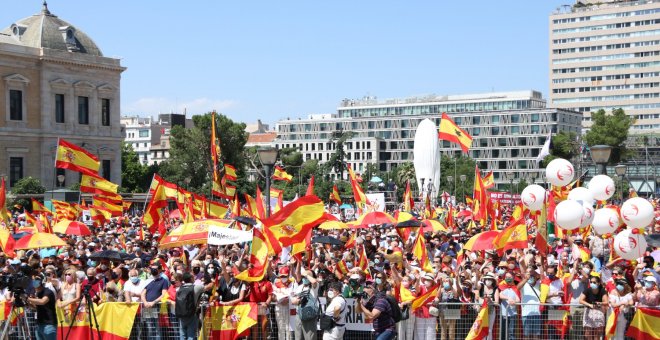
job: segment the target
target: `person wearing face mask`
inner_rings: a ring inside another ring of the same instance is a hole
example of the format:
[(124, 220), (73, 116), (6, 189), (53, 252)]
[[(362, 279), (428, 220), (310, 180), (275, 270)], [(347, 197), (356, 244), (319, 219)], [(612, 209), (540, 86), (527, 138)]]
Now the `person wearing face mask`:
[[(424, 340), (431, 340), (435, 339), (435, 332), (437, 321), (436, 316), (430, 314), (430, 309), (434, 301), (430, 301), (415, 311), (415, 339)], [(421, 279), (422, 284), (419, 288), (418, 291), (419, 296), (423, 295), (430, 291), (436, 285), (434, 276), (427, 272)]]
[[(402, 311), (407, 308), (408, 309), (417, 296), (414, 281), (414, 276), (402, 276), (396, 268), (392, 268), (391, 272), (394, 283), (394, 294)], [(405, 320), (401, 320), (397, 325), (397, 334), (399, 340), (413, 340), (413, 336), (415, 325), (415, 318), (414, 313), (409, 313), (409, 318)]]
[(234, 275), (233, 268), (228, 265), (223, 272), (223, 276), (219, 279), (219, 291), (221, 300), (220, 305), (232, 305), (239, 302), (243, 301), (246, 295), (248, 290), (247, 286), (243, 281), (236, 279)]
[(638, 303), (637, 306), (640, 307), (656, 307), (660, 306), (660, 292), (658, 289), (658, 282), (654, 276), (649, 275), (644, 277), (644, 279), (637, 283), (635, 286), (636, 291), (635, 298)]
[(439, 309), (440, 313), (441, 335), (441, 340), (450, 339), (456, 339), (456, 318), (448, 318), (448, 314), (460, 308), (458, 297), (459, 297), (456, 287), (453, 283), (453, 279), (446, 275), (442, 280), (442, 286), (439, 297), (441, 304)]
[(342, 294), (344, 298), (351, 298), (358, 295), (361, 295), (363, 291), (363, 287), (360, 286), (361, 276), (358, 274), (351, 274), (348, 280), (348, 284), (345, 284), (343, 288)]
[(346, 301), (340, 293), (342, 288), (341, 282), (334, 282), (329, 285), (327, 295), (328, 301), (323, 318), (328, 318), (332, 319), (331, 325), (334, 325), (329, 329), (325, 329), (323, 332), (323, 340), (340, 340), (344, 338), (345, 328), (344, 320), (346, 319), (347, 309), (347, 305)]
[(258, 307), (258, 320), (257, 325), (253, 326), (251, 332), (251, 339), (255, 340), (258, 339), (264, 340), (267, 338), (268, 328), (268, 316), (269, 306), (272, 300), (273, 288), (271, 283), (266, 276), (260, 281), (249, 283), (248, 290), (249, 291), (248, 300), (250, 302), (256, 303)]
[(191, 263), (191, 269), (195, 282), (195, 284), (202, 284), (202, 282), (204, 275), (203, 271), (201, 270), (202, 266), (202, 265), (201, 261), (197, 260), (193, 260)]
[(82, 281), (81, 286), (81, 290), (85, 290), (88, 286), (90, 296), (94, 302), (99, 302), (101, 292), (103, 292), (104, 288), (103, 281), (98, 279), (96, 276), (96, 268), (91, 267), (86, 270), (86, 278)]
[(59, 299), (57, 303), (58, 307), (64, 308), (71, 305), (71, 308), (65, 310), (70, 312), (80, 299), (81, 293), (80, 285), (77, 280), (77, 276), (75, 274), (75, 270), (69, 269), (65, 271), (61, 286)]
[(514, 274), (511, 272), (506, 272), (504, 276), (504, 282), (500, 284), (498, 288), (499, 292), (500, 306), (500, 312), (503, 318), (503, 324), (500, 330), (500, 339), (508, 339), (515, 340), (516, 331), (515, 322), (517, 319), (517, 308), (521, 300), (520, 292), (514, 281)]
[(296, 340), (317, 340), (317, 325), (318, 319), (306, 320), (301, 320), (300, 316), (303, 306), (307, 303), (318, 306), (318, 285), (314, 271), (302, 269), (300, 261), (296, 261), (295, 278), (290, 299), (292, 305), (297, 306), (297, 313), (294, 322), (294, 336)]
[(589, 279), (589, 286), (580, 296), (579, 303), (587, 307), (584, 313), (583, 323), (584, 333), (584, 337), (588, 340), (597, 340), (601, 339), (604, 333), (605, 321), (605, 312), (608, 302), (608, 298), (607, 293), (601, 283), (600, 277), (596, 276), (591, 276)]
[(541, 336), (542, 322), (540, 308), (540, 270), (531, 268), (526, 269), (526, 274), (524, 278), (518, 285), (518, 289), (521, 293), (522, 308), (521, 312), (522, 316), (523, 330), (524, 339), (537, 339)]
[(617, 318), (617, 322), (614, 335), (612, 339), (624, 339), (624, 335), (628, 323), (632, 321), (634, 313), (632, 306), (634, 306), (634, 297), (630, 287), (625, 279), (617, 279), (615, 282), (615, 289), (609, 292), (608, 299), (610, 309), (610, 313), (613, 313), (616, 308), (619, 308), (619, 314)]
[(56, 295), (53, 291), (43, 286), (44, 278), (39, 275), (34, 275), (32, 278), (32, 285), (35, 291), (34, 296), (28, 297), (27, 302), (37, 310), (37, 323), (36, 340), (55, 340), (57, 337)]
[(487, 338), (489, 340), (493, 340), (492, 333), (493, 327), (495, 320), (495, 312), (494, 305), (499, 304), (499, 294), (496, 282), (496, 278), (495, 275), (491, 273), (488, 273), (483, 276), (483, 280), (475, 287), (476, 289), (474, 292), (476, 296), (477, 305), (481, 305), (485, 300), (489, 305), (489, 332)]
[(291, 340), (291, 332), (288, 331), (289, 325), (290, 310), (289, 309), (289, 297), (291, 294), (291, 281), (289, 276), (290, 270), (288, 266), (284, 266), (279, 269), (278, 278), (277, 278), (273, 289), (273, 293), (276, 302), (275, 309), (275, 313), (278, 331), (278, 339), (287, 340)]
[[(364, 314), (366, 318), (373, 320), (372, 325), (375, 333), (373, 337), (377, 340), (390, 340), (395, 338), (396, 334), (396, 324), (392, 316), (392, 309), (384, 294), (377, 294), (375, 288), (375, 283), (372, 281), (367, 281), (365, 285), (365, 292), (367, 295), (367, 301), (365, 301), (361, 298), (358, 298), (356, 302), (356, 312)], [(418, 338), (416, 334), (415, 338)]]
[(135, 269), (131, 269), (128, 274), (129, 278), (125, 283), (123, 288), (124, 290), (124, 301), (129, 302), (139, 302), (141, 297), (141, 293), (148, 282), (140, 279), (138, 271)]
[(142, 316), (146, 319), (148, 334), (149, 338), (160, 340), (162, 336), (160, 327), (158, 322), (159, 304), (163, 300), (168, 298), (169, 281), (162, 277), (158, 264), (152, 264), (150, 267), (150, 274), (153, 280), (147, 284), (141, 293), (141, 301), (143, 304), (143, 312)]
[[(204, 266), (203, 277), (203, 283), (206, 295), (210, 296), (210, 301), (215, 301), (219, 297), (219, 293), (223, 290), (223, 287), (229, 283), (229, 279), (224, 282), (220, 276), (220, 272), (219, 267), (217, 267), (210, 261), (209, 264)], [(225, 272), (221, 274), (227, 274), (227, 270)], [(215, 296), (212, 294), (215, 293)]]

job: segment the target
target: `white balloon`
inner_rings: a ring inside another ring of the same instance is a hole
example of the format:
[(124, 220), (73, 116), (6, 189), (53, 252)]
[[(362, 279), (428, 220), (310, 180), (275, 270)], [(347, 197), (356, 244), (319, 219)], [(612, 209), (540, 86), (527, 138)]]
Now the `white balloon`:
[(632, 234), (631, 230), (626, 229), (622, 231), (616, 235), (613, 241), (613, 247), (616, 253), (622, 258), (628, 260), (635, 260), (641, 257), (643, 257), (647, 247), (647, 243), (644, 236), (639, 234)]
[(521, 200), (524, 206), (528, 208), (531, 211), (537, 211), (543, 208), (546, 192), (544, 188), (539, 185), (533, 184), (528, 186), (521, 192)]
[(616, 188), (613, 179), (606, 175), (597, 175), (592, 178), (588, 185), (588, 189), (593, 193), (593, 197), (598, 200), (606, 200), (612, 197), (615, 192)]
[(583, 216), (581, 219), (580, 227), (583, 228), (587, 227), (588, 225), (592, 224), (592, 223), (594, 219), (594, 209), (592, 205), (587, 204), (583, 204)]
[(573, 230), (578, 228), (581, 226), (582, 218), (584, 214), (584, 210), (583, 206), (579, 202), (570, 200), (566, 200), (561, 202), (557, 205), (554, 213), (555, 217), (556, 224), (560, 227), (566, 230)]
[(598, 234), (601, 235), (614, 233), (617, 230), (621, 223), (618, 212), (614, 209), (610, 208), (602, 208), (595, 211), (594, 216), (592, 223), (593, 230)]
[(629, 228), (645, 228), (653, 221), (654, 213), (652, 204), (648, 201), (639, 197), (635, 197), (629, 199), (622, 204), (620, 212), (623, 221)]
[(594, 196), (592, 192), (588, 189), (583, 187), (579, 187), (572, 189), (569, 193), (567, 198), (570, 200), (579, 201), (581, 201), (583, 205), (584, 204), (593, 206), (594, 202)]
[(564, 159), (558, 158), (553, 160), (547, 165), (546, 170), (546, 178), (552, 185), (557, 186), (564, 186), (568, 184), (573, 180), (574, 174), (574, 168), (572, 164), (568, 161)]

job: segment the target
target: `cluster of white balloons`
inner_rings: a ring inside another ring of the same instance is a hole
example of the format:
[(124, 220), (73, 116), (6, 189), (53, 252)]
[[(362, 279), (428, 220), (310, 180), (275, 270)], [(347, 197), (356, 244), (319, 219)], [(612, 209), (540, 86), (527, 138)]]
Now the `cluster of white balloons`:
[[(603, 201), (611, 198), (615, 192), (615, 185), (613, 179), (606, 175), (597, 175), (591, 179), (587, 188), (579, 187), (572, 189), (568, 195), (568, 199), (557, 204), (554, 214), (555, 224), (565, 230), (574, 230), (591, 225), (596, 234), (609, 237), (624, 223), (629, 228), (618, 233), (614, 238), (614, 250), (620, 257), (629, 260), (635, 260), (642, 256), (648, 246), (643, 234), (644, 228), (651, 224), (654, 217), (653, 206), (647, 200), (637, 197), (628, 199), (621, 207), (619, 212), (616, 208), (606, 207), (595, 210), (594, 205), (597, 201)], [(575, 171), (573, 165), (565, 159), (553, 159), (546, 168), (546, 178), (549, 183), (558, 187), (565, 186), (572, 182), (575, 176)], [(547, 198), (546, 190), (541, 186), (534, 184), (526, 187), (521, 194), (521, 200), (524, 206), (531, 211), (537, 211), (543, 208)]]

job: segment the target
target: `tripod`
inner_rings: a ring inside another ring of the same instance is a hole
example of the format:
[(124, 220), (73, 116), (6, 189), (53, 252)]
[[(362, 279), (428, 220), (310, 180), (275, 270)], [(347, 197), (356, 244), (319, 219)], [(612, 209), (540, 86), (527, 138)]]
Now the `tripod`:
[(17, 308), (16, 304), (12, 304), (10, 312), (7, 318), (3, 327), (2, 332), (0, 335), (0, 339), (7, 339), (10, 324), (13, 317), (17, 317), (17, 322), (20, 339), (31, 339), (31, 336), (27, 319), (27, 317), (24, 312), (22, 318)]
[[(94, 308), (93, 302), (91, 298), (90, 291), (91, 285), (87, 284), (83, 289), (82, 295), (86, 303), (86, 307), (88, 311), (88, 318), (90, 335), (90, 339), (94, 339), (93, 327), (97, 328), (96, 329), (97, 335), (97, 339), (101, 339), (100, 329), (97, 318)], [(78, 303), (76, 307), (68, 328), (67, 333), (64, 339), (68, 340), (74, 323), (75, 323), (78, 314), (83, 300), (81, 299)]]

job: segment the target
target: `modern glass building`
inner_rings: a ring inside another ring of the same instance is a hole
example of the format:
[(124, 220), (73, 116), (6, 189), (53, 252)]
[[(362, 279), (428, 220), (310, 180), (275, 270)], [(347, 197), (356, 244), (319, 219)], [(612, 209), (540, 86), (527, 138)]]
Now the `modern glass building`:
[[(375, 164), (381, 171), (388, 171), (402, 163), (412, 161), (415, 132), (420, 121), (427, 118), (439, 125), (441, 116), (444, 111), (462, 128), (474, 137), (469, 156), (476, 159), (481, 169), (494, 171), (496, 181), (500, 183), (506, 182), (504, 172), (513, 170), (516, 178), (526, 178), (527, 174), (538, 171), (536, 159), (547, 137), (552, 133), (567, 131), (580, 132), (582, 115), (575, 111), (545, 108), (546, 102), (538, 91), (513, 92), (440, 96), (417, 97), (380, 101), (371, 97), (355, 100), (343, 99), (335, 114), (310, 115), (307, 119), (278, 121), (276, 128), (277, 134), (276, 145), (281, 148), (297, 147), (303, 154), (304, 160), (316, 159), (322, 162), (328, 161), (336, 148), (331, 139), (336, 131), (351, 131), (355, 136), (346, 142), (347, 162), (358, 172), (365, 171), (367, 164)], [(452, 155), (461, 153), (459, 146), (440, 140), (442, 153)]]

